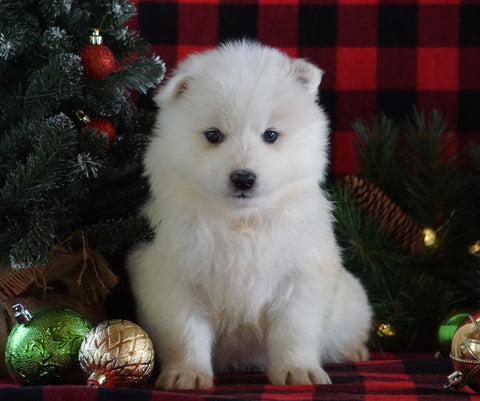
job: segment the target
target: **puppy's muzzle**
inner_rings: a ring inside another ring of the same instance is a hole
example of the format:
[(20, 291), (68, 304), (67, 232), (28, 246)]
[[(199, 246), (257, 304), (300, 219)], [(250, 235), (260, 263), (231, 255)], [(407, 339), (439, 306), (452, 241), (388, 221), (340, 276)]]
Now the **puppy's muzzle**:
[(246, 191), (251, 190), (255, 183), (256, 179), (256, 175), (254, 172), (247, 170), (235, 170), (230, 174), (230, 179), (235, 189), (239, 191)]

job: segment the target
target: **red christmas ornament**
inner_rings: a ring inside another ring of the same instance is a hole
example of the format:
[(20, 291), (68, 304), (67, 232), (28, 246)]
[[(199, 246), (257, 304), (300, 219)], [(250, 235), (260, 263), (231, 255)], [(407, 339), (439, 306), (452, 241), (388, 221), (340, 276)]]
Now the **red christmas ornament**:
[(86, 124), (82, 129), (82, 133), (86, 133), (88, 131), (95, 131), (106, 139), (110, 148), (114, 144), (116, 135), (115, 129), (112, 123), (108, 120), (104, 118), (89, 118), (87, 117), (89, 121)]
[(99, 30), (95, 29), (90, 39), (90, 43), (85, 46), (80, 52), (81, 62), (84, 69), (84, 75), (91, 79), (100, 80), (105, 78), (115, 69), (115, 59), (112, 53), (108, 47), (102, 44), (102, 38), (99, 34)]

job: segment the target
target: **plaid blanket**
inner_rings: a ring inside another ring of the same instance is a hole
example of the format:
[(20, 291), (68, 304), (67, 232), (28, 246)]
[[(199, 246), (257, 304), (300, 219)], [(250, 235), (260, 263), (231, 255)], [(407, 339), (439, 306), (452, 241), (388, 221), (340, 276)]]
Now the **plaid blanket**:
[(353, 171), (354, 155), (352, 122), (359, 118), (370, 122), (379, 111), (396, 118), (410, 114), (414, 105), (427, 113), (436, 107), (450, 124), (448, 130), (461, 146), (480, 137), (480, 5), (478, 0), (246, 0), (136, 0), (140, 16), (132, 23), (153, 46), (154, 51), (163, 58), (169, 70), (188, 53), (212, 47), (225, 40), (243, 37), (255, 38), (267, 44), (280, 48), (292, 56), (308, 58), (324, 69), (325, 75), (321, 87), (321, 100), (332, 120), (333, 170), (337, 175)]
[(93, 389), (86, 386), (43, 386), (23, 387), (13, 386), (5, 379), (0, 382), (0, 400), (5, 401), (9, 400), (22, 401), (32, 400), (61, 401), (156, 401), (174, 400), (178, 401), (239, 400), (269, 400), (376, 401), (480, 401), (480, 395), (465, 387), (457, 391), (448, 391), (443, 389), (443, 385), (447, 380), (447, 375), (453, 371), (452, 362), (447, 359), (435, 359), (430, 355), (405, 354), (407, 355), (392, 355), (381, 358), (377, 354), (371, 361), (354, 364), (333, 364), (325, 366), (334, 384), (321, 386), (274, 386), (269, 384), (264, 373), (254, 373), (216, 376), (216, 387), (208, 391), (157, 391), (152, 389), (150, 384), (137, 389), (129, 388), (119, 389), (105, 388)]

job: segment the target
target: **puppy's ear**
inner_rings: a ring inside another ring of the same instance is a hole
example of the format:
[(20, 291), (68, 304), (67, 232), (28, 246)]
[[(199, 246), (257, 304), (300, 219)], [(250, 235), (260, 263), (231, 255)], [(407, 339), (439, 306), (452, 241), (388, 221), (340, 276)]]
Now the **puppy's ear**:
[(293, 59), (291, 62), (291, 68), (294, 75), (299, 82), (306, 88), (308, 92), (313, 94), (317, 93), (318, 87), (320, 84), (323, 75), (323, 71), (314, 65), (307, 61), (303, 59)]
[(154, 100), (159, 107), (164, 101), (179, 99), (188, 89), (189, 77), (184, 75), (178, 75), (172, 77), (154, 96)]

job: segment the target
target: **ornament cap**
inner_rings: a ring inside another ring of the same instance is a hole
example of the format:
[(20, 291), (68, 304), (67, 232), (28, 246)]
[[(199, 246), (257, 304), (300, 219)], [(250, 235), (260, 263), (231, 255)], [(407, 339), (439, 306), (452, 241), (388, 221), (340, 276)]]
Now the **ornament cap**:
[(16, 319), (19, 324), (24, 324), (30, 321), (33, 317), (33, 316), (30, 310), (22, 305), (23, 304), (19, 303), (14, 305), (13, 306), (14, 314), (14, 318)]
[(461, 388), (466, 384), (464, 380), (463, 381), (463, 376), (461, 372), (457, 371), (455, 371), (447, 377), (449, 381), (448, 382), (444, 384), (444, 389), (448, 389), (452, 388), (457, 390)]
[(78, 119), (81, 123), (86, 124), (90, 122), (91, 122), (91, 120), (87, 114), (82, 110), (78, 110), (75, 114)]
[(102, 387), (107, 381), (107, 377), (105, 372), (99, 371), (94, 371), (89, 377), (87, 382), (87, 386), (92, 387)]
[(90, 37), (90, 43), (96, 45), (100, 45), (103, 43), (103, 39), (102, 37), (99, 33), (99, 29), (94, 29), (92, 34)]

